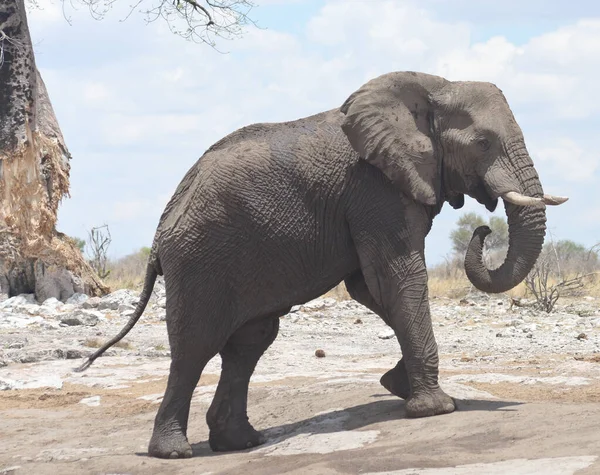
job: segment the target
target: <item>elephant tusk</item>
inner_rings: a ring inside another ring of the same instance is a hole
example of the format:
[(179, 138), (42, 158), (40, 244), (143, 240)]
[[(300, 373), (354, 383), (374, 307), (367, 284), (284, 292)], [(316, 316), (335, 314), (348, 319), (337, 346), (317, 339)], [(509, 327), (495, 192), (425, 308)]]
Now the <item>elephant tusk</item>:
[(568, 197), (556, 196), (548, 194), (544, 194), (543, 196), (543, 200), (545, 204), (550, 205), (558, 205), (562, 204), (568, 200), (569, 199)]
[(544, 198), (539, 198), (529, 197), (517, 192), (512, 191), (504, 194), (502, 196), (503, 199), (508, 202), (514, 204), (518, 206), (530, 206), (540, 208), (545, 208), (545, 202)]

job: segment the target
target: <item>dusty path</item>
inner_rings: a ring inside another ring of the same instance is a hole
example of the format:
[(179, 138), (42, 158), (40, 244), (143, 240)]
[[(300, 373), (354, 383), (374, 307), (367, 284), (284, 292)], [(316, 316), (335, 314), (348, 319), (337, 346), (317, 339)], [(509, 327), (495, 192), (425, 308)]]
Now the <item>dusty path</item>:
[[(487, 474), (600, 474), (600, 375), (598, 306), (590, 302), (588, 312), (547, 316), (502, 308), (495, 299), (468, 306), (449, 301), (433, 303), (435, 328), (442, 356), (442, 386), (457, 399), (459, 411), (449, 415), (414, 420), (405, 418), (403, 401), (391, 396), (377, 383), (381, 374), (396, 363), (400, 351), (380, 320), (354, 304), (315, 304), (283, 318), (279, 338), (260, 362), (251, 384), (249, 416), (254, 425), (268, 435), (268, 444), (248, 451), (216, 455), (208, 448), (204, 417), (218, 379), (220, 361), (216, 357), (207, 368), (194, 396), (189, 433), (195, 457), (188, 460), (158, 460), (145, 456), (153, 420), (165, 386), (169, 358), (161, 355), (165, 341), (164, 323), (152, 319), (134, 330), (129, 346), (116, 350), (82, 374), (71, 372), (80, 360), (46, 358), (32, 363), (10, 363), (0, 369), (0, 384), (17, 388), (0, 392), (0, 474), (79, 474), (250, 473), (446, 475)], [(30, 326), (0, 331), (4, 342), (28, 340), (19, 350), (46, 351), (42, 343), (89, 352), (73, 340), (74, 328), (58, 328), (46, 340), (43, 333)], [(101, 339), (117, 330), (123, 319), (113, 318), (92, 328), (77, 327), (85, 337), (86, 332), (101, 333)], [(313, 356), (317, 348), (325, 350), (325, 359)], [(5, 350), (5, 355), (15, 355), (14, 348)]]

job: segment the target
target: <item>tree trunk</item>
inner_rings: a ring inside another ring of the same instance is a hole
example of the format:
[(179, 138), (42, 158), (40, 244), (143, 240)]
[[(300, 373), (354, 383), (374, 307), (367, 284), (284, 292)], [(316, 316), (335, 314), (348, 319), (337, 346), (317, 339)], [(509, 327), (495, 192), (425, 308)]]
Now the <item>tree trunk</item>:
[(70, 238), (55, 230), (58, 206), (64, 196), (68, 196), (70, 162), (70, 155), (66, 147), (45, 87), (36, 66), (26, 18), (24, 0), (1, 0), (0, 5), (0, 293), (11, 295), (22, 293), (35, 293), (38, 302), (53, 296), (63, 301), (75, 292), (84, 292), (95, 295), (107, 292), (107, 288), (96, 276)]

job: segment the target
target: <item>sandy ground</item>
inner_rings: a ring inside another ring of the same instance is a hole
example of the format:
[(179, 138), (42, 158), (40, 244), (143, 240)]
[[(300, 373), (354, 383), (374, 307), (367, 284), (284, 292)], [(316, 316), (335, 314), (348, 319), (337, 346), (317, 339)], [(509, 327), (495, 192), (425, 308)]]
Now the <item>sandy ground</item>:
[[(48, 327), (47, 317), (26, 326), (5, 325), (0, 331), (6, 366), (0, 368), (0, 417), (0, 474), (206, 474), (245, 473), (445, 475), (504, 474), (600, 474), (600, 304), (588, 301), (584, 312), (572, 307), (551, 315), (515, 308), (496, 298), (473, 302), (433, 301), (432, 310), (441, 357), (441, 385), (457, 401), (459, 410), (452, 414), (422, 419), (406, 419), (403, 401), (390, 395), (378, 384), (379, 377), (395, 364), (400, 355), (397, 342), (388, 335), (387, 327), (375, 316), (354, 303), (317, 302), (282, 319), (279, 337), (259, 363), (250, 385), (249, 420), (269, 438), (267, 444), (247, 451), (217, 455), (208, 448), (205, 416), (218, 380), (220, 360), (217, 356), (206, 369), (193, 399), (188, 436), (195, 450), (192, 460), (159, 460), (146, 456), (155, 414), (166, 384), (169, 361), (165, 327), (159, 315), (151, 316), (133, 330), (127, 345), (98, 360), (86, 373), (72, 372), (81, 359), (63, 359), (68, 350), (88, 353), (90, 334), (102, 340), (115, 333), (125, 320), (117, 315), (90, 327)], [(315, 349), (325, 350), (325, 358), (315, 358)]]

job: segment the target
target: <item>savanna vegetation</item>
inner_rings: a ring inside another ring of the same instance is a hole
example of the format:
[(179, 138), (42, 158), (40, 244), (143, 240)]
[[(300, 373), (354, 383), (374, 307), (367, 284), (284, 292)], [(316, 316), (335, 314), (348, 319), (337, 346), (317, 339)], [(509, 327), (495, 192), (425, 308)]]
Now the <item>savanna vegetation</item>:
[[(586, 295), (600, 297), (600, 243), (590, 248), (570, 240), (557, 240), (549, 234), (537, 263), (525, 281), (508, 293), (516, 305), (521, 303), (523, 297), (544, 311), (551, 311), (560, 297), (580, 297)], [(487, 220), (476, 213), (470, 212), (460, 216), (450, 234), (452, 249), (443, 262), (429, 269), (429, 292), (431, 297), (463, 298), (475, 289), (466, 277), (463, 263), (468, 244), (475, 228), (487, 224), (492, 230), (492, 234), (485, 240), (484, 257), (487, 267), (494, 268), (501, 264), (506, 256), (508, 245), (508, 227), (504, 219), (492, 215)], [(111, 289), (128, 288), (141, 291), (150, 247), (144, 247), (126, 256), (114, 259), (108, 258), (108, 250), (111, 241), (109, 227), (105, 225), (90, 230), (87, 240), (72, 238), (91, 265)], [(325, 296), (341, 300), (351, 299), (343, 283), (330, 291)]]

